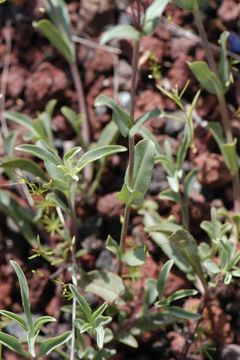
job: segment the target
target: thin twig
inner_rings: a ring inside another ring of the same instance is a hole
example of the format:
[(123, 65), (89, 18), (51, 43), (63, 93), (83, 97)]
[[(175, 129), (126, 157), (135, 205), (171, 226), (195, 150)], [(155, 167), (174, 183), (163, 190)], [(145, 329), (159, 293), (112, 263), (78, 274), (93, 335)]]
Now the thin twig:
[(2, 134), (5, 139), (7, 137), (9, 133), (5, 116), (3, 114), (5, 108), (6, 92), (8, 79), (10, 63), (10, 58), (12, 46), (12, 40), (11, 36), (10, 23), (8, 22), (7, 26), (4, 33), (5, 41), (6, 45), (5, 54), (3, 62), (3, 68), (1, 80), (0, 99), (0, 119)]

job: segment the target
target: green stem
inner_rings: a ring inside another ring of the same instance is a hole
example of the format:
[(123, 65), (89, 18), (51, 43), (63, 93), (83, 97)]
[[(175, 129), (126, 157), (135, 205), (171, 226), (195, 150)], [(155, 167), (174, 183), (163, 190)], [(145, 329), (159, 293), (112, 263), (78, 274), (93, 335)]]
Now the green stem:
[[(131, 125), (135, 124), (134, 123), (135, 112), (136, 104), (136, 96), (137, 76), (138, 70), (139, 54), (140, 42), (136, 41), (134, 44), (133, 54), (132, 67), (131, 90), (131, 108), (130, 113)], [(120, 244), (120, 248), (123, 253), (126, 249), (126, 240), (129, 222), (131, 210), (131, 205), (126, 205), (124, 212), (124, 217), (121, 231)], [(130, 136), (128, 140), (129, 152), (128, 178), (129, 185), (131, 186), (133, 179), (133, 174), (135, 158), (134, 154), (135, 138)], [(119, 272), (121, 272), (121, 268), (120, 270)]]
[[(198, 8), (193, 11), (193, 13), (200, 37), (201, 37), (203, 45), (205, 50), (208, 63), (211, 70), (218, 76), (217, 64), (216, 64), (207, 36), (203, 23), (202, 17), (199, 9)], [(226, 99), (224, 94), (220, 94), (216, 97), (218, 97), (219, 106), (221, 115), (222, 123), (227, 143), (229, 144), (233, 142), (233, 137), (230, 122), (227, 106)], [(239, 171), (233, 177), (233, 193), (234, 201), (233, 199), (234, 207), (234, 212), (240, 212), (240, 188)]]

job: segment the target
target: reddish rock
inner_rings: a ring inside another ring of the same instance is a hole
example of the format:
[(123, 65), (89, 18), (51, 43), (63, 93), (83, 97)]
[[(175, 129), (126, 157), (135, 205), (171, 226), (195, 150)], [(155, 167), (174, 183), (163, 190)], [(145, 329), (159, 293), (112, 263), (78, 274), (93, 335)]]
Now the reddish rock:
[[(112, 71), (113, 65), (113, 56), (109, 53), (101, 49), (97, 49), (91, 53), (90, 54), (89, 58), (85, 61), (84, 66), (88, 71), (93, 70), (99, 72), (107, 72)], [(89, 49), (88, 52), (89, 54)]]
[(203, 220), (208, 220), (210, 217), (210, 206), (203, 195), (195, 192), (191, 194), (191, 198), (189, 204), (189, 220), (191, 232), (194, 235), (199, 233), (200, 229), (200, 225)]
[(16, 65), (11, 67), (8, 75), (7, 90), (7, 95), (15, 99), (21, 95), (24, 89), (26, 80), (29, 74), (28, 72), (25, 68)]
[(191, 76), (191, 73), (187, 65), (187, 61), (191, 61), (193, 59), (192, 58), (184, 54), (179, 53), (179, 55), (175, 62), (173, 64), (170, 71), (169, 72), (169, 78), (171, 82), (171, 87), (175, 87), (177, 86), (179, 90), (182, 90), (187, 82)]
[(235, 21), (239, 18), (240, 14), (240, 4), (236, 4), (238, 3), (234, 0), (223, 0), (222, 4), (220, 5), (218, 10), (217, 13), (220, 18), (225, 22), (230, 22)]
[(97, 209), (100, 215), (104, 217), (105, 218), (110, 219), (115, 217), (119, 217), (122, 213), (124, 205), (121, 201), (117, 199), (116, 194), (118, 193), (111, 193), (106, 195), (99, 198), (97, 204)]
[(163, 57), (165, 53), (165, 42), (155, 37), (151, 36), (144, 36), (142, 40), (140, 46), (140, 53), (144, 56), (147, 52), (152, 55), (153, 55), (157, 62), (158, 63), (162, 63)]
[(198, 156), (194, 161), (195, 165), (199, 168), (198, 180), (202, 185), (212, 189), (220, 188), (228, 184), (231, 180), (231, 176), (224, 162), (222, 155), (214, 153), (203, 153)]
[(55, 66), (47, 62), (45, 62), (38, 66), (37, 70), (30, 75), (26, 81), (26, 89), (25, 91), (28, 102), (31, 102), (33, 107), (38, 107), (46, 103), (46, 101), (50, 99), (58, 93), (65, 90), (68, 85), (68, 81), (66, 76), (64, 72)]

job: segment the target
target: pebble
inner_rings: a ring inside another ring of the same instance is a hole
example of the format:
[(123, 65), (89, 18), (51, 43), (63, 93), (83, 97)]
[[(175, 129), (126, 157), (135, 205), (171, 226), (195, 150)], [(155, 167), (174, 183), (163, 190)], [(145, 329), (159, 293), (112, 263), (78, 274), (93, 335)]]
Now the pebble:
[(240, 360), (240, 346), (235, 344), (228, 344), (230, 345), (226, 345), (221, 352), (221, 360)]

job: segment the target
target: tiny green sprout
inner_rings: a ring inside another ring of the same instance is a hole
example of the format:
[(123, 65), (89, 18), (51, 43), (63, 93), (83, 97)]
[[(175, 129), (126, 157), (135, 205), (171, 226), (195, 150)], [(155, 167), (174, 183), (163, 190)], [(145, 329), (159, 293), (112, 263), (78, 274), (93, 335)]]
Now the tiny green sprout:
[(49, 216), (45, 214), (43, 217), (42, 221), (45, 228), (48, 233), (52, 236), (56, 234), (61, 234), (63, 227), (61, 222), (59, 218), (53, 213)]

